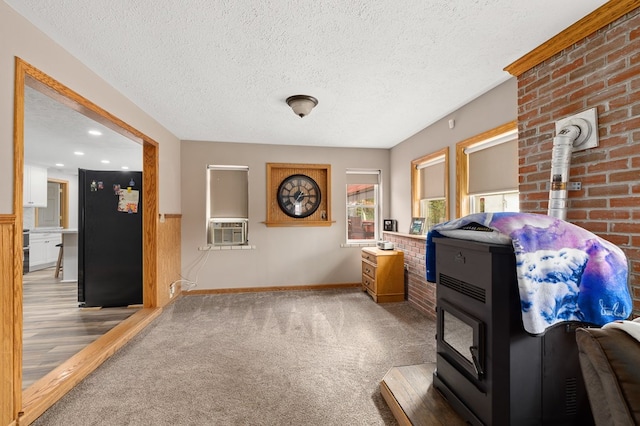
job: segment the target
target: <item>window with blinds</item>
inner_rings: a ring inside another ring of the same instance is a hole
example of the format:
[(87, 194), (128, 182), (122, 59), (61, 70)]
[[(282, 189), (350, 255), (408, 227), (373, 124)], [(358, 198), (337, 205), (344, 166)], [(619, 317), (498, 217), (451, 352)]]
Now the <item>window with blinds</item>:
[(207, 219), (207, 242), (211, 245), (242, 245), (247, 243), (248, 235), (248, 166), (222, 165), (208, 165), (207, 172), (206, 215)]
[(381, 205), (380, 196), (380, 170), (347, 170), (346, 175), (346, 201), (347, 223), (346, 237), (347, 243), (362, 242), (372, 242), (377, 240), (379, 235), (379, 223), (380, 214), (379, 210)]
[(518, 174), (518, 147), (517, 134), (513, 131), (492, 139), (470, 146), (464, 150), (468, 163), (468, 180), (467, 184), (469, 200), (470, 213), (510, 211), (519, 211)]
[(434, 225), (448, 220), (448, 147), (441, 150), (412, 161), (412, 217), (425, 217), (425, 224), (424, 231), (426, 232)]

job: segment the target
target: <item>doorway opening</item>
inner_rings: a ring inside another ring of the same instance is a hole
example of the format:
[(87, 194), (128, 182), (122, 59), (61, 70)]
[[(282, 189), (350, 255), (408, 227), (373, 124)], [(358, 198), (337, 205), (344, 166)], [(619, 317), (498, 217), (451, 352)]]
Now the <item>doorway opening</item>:
[[(22, 373), (23, 344), (22, 340), (23, 320), (23, 298), (22, 261), (14, 261), (13, 286), (13, 309), (1, 310), (3, 328), (16, 331), (2, 337), (2, 346), (11, 348), (11, 353), (4, 358), (11, 358), (12, 373), (6, 377), (12, 377), (12, 404), (17, 410), (14, 415), (20, 414), (20, 423), (29, 424), (147, 325), (159, 314), (158, 303), (157, 282), (158, 156), (158, 144), (148, 137), (69, 88), (16, 57), (14, 127), (14, 210), (16, 227), (23, 228), (23, 191), (25, 118), (24, 113), (25, 87), (30, 87), (54, 99), (142, 145), (144, 174), (141, 188), (145, 195), (142, 203), (144, 236), (143, 243), (143, 304), (141, 309), (129, 318), (22, 392)], [(24, 236), (14, 232), (14, 247), (16, 251), (22, 250)]]
[(69, 228), (69, 181), (49, 178), (47, 182), (47, 207), (43, 208), (38, 208), (35, 217), (36, 222), (35, 227), (60, 228)]

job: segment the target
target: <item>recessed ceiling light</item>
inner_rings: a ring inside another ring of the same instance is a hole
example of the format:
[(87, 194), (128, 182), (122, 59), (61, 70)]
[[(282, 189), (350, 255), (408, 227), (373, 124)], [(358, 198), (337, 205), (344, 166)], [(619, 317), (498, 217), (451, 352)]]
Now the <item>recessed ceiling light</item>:
[(78, 156), (80, 156), (84, 155), (84, 152), (76, 151), (73, 153)]
[(127, 170), (130, 168), (127, 166), (122, 166), (121, 169)]
[(64, 167), (64, 164), (60, 163), (56, 163), (55, 166), (60, 167)]
[(98, 136), (102, 135), (102, 132), (98, 130), (92, 129), (88, 131), (89, 134), (94, 136)]
[(101, 160), (101, 163), (105, 164), (109, 164), (111, 162), (108, 160)]

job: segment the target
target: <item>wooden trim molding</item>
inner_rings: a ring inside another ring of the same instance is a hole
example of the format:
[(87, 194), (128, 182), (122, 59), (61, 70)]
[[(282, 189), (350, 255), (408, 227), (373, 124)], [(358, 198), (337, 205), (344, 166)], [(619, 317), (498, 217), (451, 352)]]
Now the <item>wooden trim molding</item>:
[[(143, 153), (143, 308), (150, 309), (157, 307), (159, 303), (157, 282), (158, 268), (158, 194), (159, 144), (155, 141), (90, 101), (16, 56), (15, 61), (14, 136), (14, 228), (21, 231), (23, 222), (22, 196), (24, 155), (24, 86), (27, 85), (44, 93), (72, 109), (81, 113), (142, 145)], [(4, 312), (0, 315), (2, 320), (0, 345), (2, 350), (0, 357), (2, 370), (0, 374), (0, 413), (10, 413), (9, 421), (4, 421), (4, 414), (0, 418), (5, 425), (17, 419), (23, 405), (22, 378), (22, 256), (13, 255), (22, 251), (22, 232), (12, 232), (13, 243), (10, 255), (12, 267), (8, 267), (6, 249), (2, 249), (2, 281), (6, 279), (5, 265), (13, 273), (10, 284), (2, 282), (1, 291), (11, 290), (13, 303), (11, 316)], [(20, 421), (25, 418), (33, 420), (64, 394), (56, 388), (68, 390), (113, 352), (111, 345), (93, 346), (91, 357), (83, 357), (77, 363), (67, 364), (67, 369), (45, 394), (27, 389), (29, 411)], [(134, 314), (131, 321), (138, 324), (129, 325), (135, 334), (148, 323), (145, 318)]]
[(18, 408), (15, 398), (15, 392), (14, 385), (16, 378), (15, 364), (17, 360), (15, 353), (15, 344), (19, 337), (15, 335), (16, 329), (13, 325), (13, 319), (16, 314), (15, 309), (19, 301), (15, 294), (15, 267), (14, 262), (22, 265), (22, 256), (14, 256), (15, 249), (16, 215), (0, 215), (0, 341), (0, 425), (9, 425), (17, 418)]
[(143, 193), (144, 191), (143, 204), (143, 306), (146, 308), (159, 307), (159, 291), (157, 282), (158, 266), (158, 193), (159, 147), (154, 141), (148, 142), (145, 135), (141, 135), (143, 139)]
[(159, 220), (162, 221), (162, 217), (167, 218), (172, 218), (174, 219), (178, 218), (182, 218), (182, 214), (159, 214)]
[(483, 141), (500, 135), (517, 129), (517, 121), (514, 120), (462, 141), (456, 144), (456, 217), (460, 218), (469, 214), (470, 210), (468, 195), (468, 158), (464, 151), (467, 148)]
[[(63, 228), (69, 228), (69, 211), (68, 207), (69, 193), (69, 181), (65, 180), (52, 178), (48, 178), (46, 182), (56, 183), (60, 185), (61, 192), (60, 197), (61, 202), (60, 205), (60, 215), (61, 219), (60, 223)], [(38, 214), (36, 213), (36, 223), (36, 227), (38, 227)], [(38, 211), (38, 208), (36, 208), (36, 212)]]
[(533, 50), (504, 68), (504, 70), (517, 77), (555, 55), (573, 44), (578, 42), (600, 29), (610, 24), (626, 14), (634, 10), (640, 6), (637, 0), (613, 0), (606, 3), (594, 11)]
[[(266, 168), (267, 217), (265, 223), (267, 227), (298, 226), (331, 226), (332, 222), (331, 217), (331, 165), (327, 164), (304, 164), (282, 163), (267, 163)], [(290, 217), (281, 210), (278, 204), (278, 189), (281, 182), (288, 177), (297, 174), (305, 175), (313, 179), (318, 185), (320, 192), (320, 205), (314, 213), (307, 217)]]

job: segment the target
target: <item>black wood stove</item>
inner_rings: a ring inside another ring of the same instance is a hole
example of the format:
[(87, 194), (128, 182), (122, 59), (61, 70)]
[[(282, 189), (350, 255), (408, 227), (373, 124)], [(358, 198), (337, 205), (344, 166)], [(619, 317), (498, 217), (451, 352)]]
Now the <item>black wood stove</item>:
[(475, 242), (451, 238), (436, 238), (437, 312), (437, 367), (432, 382), (465, 420), (474, 425), (593, 425), (592, 417), (580, 369), (575, 334), (575, 328), (590, 326), (579, 322), (566, 322), (551, 327), (542, 335), (530, 335), (523, 328), (515, 265), (515, 257), (511, 246)]

